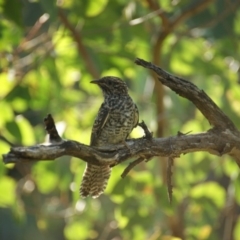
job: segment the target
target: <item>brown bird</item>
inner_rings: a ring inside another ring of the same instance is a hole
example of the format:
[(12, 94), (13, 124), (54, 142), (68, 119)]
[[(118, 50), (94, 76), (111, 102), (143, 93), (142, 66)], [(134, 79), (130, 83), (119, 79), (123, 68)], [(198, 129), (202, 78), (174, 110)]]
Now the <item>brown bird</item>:
[[(104, 100), (100, 108), (92, 129), (91, 140), (90, 145), (100, 147), (114, 144), (125, 143), (125, 141), (131, 132), (133, 128), (137, 126), (139, 118), (139, 115), (137, 107), (129, 95), (126, 83), (119, 78), (110, 76), (99, 79), (90, 82), (96, 84), (102, 89)], [(111, 173), (111, 168), (108, 166), (97, 166), (88, 163), (84, 172), (82, 182), (80, 189), (80, 194), (83, 198), (89, 195), (96, 199), (105, 189)]]

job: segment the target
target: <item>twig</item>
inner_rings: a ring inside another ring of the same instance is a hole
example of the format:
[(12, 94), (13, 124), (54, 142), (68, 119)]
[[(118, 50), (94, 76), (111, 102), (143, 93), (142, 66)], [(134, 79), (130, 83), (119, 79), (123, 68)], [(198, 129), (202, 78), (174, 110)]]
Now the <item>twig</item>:
[(0, 140), (6, 143), (10, 146), (12, 147), (17, 145), (15, 144), (17, 143), (14, 143), (10, 141), (4, 136), (0, 135)]
[(39, 18), (35, 23), (33, 27), (29, 30), (26, 36), (16, 49), (14, 55), (18, 55), (23, 51), (21, 50), (25, 49), (25, 44), (41, 34), (40, 30), (49, 19), (49, 18), (47, 14), (43, 14), (43, 15), (39, 17)]
[(161, 8), (160, 4), (158, 3), (160, 2), (150, 0), (146, 0), (146, 1), (151, 9), (154, 11), (162, 10), (158, 13), (158, 14), (162, 21), (162, 25), (165, 26), (167, 26), (169, 24), (169, 20), (166, 15), (166, 14)]
[(174, 161), (175, 160), (171, 157), (170, 156), (167, 160), (167, 175), (166, 173), (167, 179), (167, 188), (168, 192), (169, 202), (172, 203), (172, 195), (173, 191), (172, 188), (172, 186), (173, 188), (171, 179), (172, 175), (172, 168)]
[(54, 143), (61, 142), (63, 141), (61, 137), (59, 135), (55, 125), (54, 120), (51, 115), (52, 114), (48, 114), (48, 115), (45, 119), (44, 117), (45, 129), (47, 131), (49, 135), (49, 139), (50, 143)]
[(138, 123), (138, 124), (144, 131), (146, 139), (151, 140), (152, 138), (152, 134), (147, 127), (144, 121), (140, 122), (142, 123)]
[(240, 5), (240, 1), (233, 2), (229, 1), (228, 0), (225, 4), (223, 12), (221, 12), (213, 17), (210, 21), (201, 23), (200, 25), (196, 26), (193, 27), (195, 28), (213, 28), (222, 21), (228, 16), (238, 9), (239, 5)]
[(123, 178), (130, 172), (130, 170), (138, 164), (144, 161), (146, 159), (142, 157), (139, 157), (139, 158), (130, 163), (129, 164), (124, 170), (122, 174), (121, 175), (122, 179)]
[(182, 23), (185, 20), (201, 12), (208, 7), (211, 3), (215, 1), (216, 0), (206, 0), (204, 1), (199, 1), (199, 3), (188, 9), (184, 11), (184, 12), (174, 19), (171, 25), (172, 29), (176, 27)]
[(192, 132), (193, 131), (188, 131), (187, 133), (183, 133), (179, 131), (177, 132), (177, 136), (183, 136), (188, 134)]
[(204, 91), (199, 89), (192, 83), (182, 78), (174, 76), (153, 64), (138, 58), (135, 61), (135, 63), (149, 69), (153, 70), (159, 77), (160, 82), (167, 86), (181, 96), (189, 100), (201, 111), (204, 116), (209, 122), (213, 126), (220, 129), (227, 129), (236, 130), (236, 129), (233, 123), (219, 108), (213, 101)]
[(152, 12), (148, 13), (148, 14), (138, 18), (132, 19), (134, 20), (129, 21), (129, 24), (133, 26), (134, 25), (142, 24), (143, 22), (148, 21), (148, 20), (157, 16), (163, 13), (163, 10), (161, 9), (157, 9), (159, 10), (156, 10)]

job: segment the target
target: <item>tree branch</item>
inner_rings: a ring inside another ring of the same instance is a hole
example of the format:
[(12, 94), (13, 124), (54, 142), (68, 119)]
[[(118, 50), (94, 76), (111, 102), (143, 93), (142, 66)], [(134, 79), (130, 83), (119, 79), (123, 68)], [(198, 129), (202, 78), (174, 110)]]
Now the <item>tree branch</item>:
[(162, 10), (158, 12), (158, 14), (162, 21), (162, 25), (165, 26), (167, 26), (169, 24), (169, 20), (166, 15), (166, 14), (161, 8), (160, 4), (156, 1), (150, 0), (146, 0), (146, 1), (151, 9), (154, 11)]
[(146, 158), (139, 157), (139, 158), (130, 163), (125, 169), (121, 175), (122, 179), (123, 178), (130, 172), (130, 170), (138, 164), (144, 161), (145, 159)]
[[(55, 127), (54, 121), (50, 115), (44, 120), (50, 139), (50, 144), (43, 144), (27, 147), (14, 147), (10, 149), (9, 153), (3, 155), (3, 160), (5, 164), (10, 163), (17, 163), (32, 162), (44, 160), (52, 160), (65, 155), (73, 156), (95, 165), (109, 165), (113, 167), (131, 158), (138, 159), (128, 166), (123, 175), (127, 173), (133, 167), (144, 160), (147, 160), (155, 156), (168, 157), (172, 159), (178, 157), (182, 154), (193, 152), (202, 151), (219, 156), (227, 154), (235, 158), (237, 165), (240, 166), (240, 133), (236, 129), (233, 123), (203, 91), (198, 89), (194, 84), (166, 72), (160, 68), (152, 64), (141, 59), (137, 59), (136, 63), (157, 73), (161, 82), (180, 95), (191, 101), (203, 114), (214, 127), (205, 133), (193, 134), (189, 135), (183, 134), (166, 138), (153, 138), (143, 121), (140, 125), (145, 130), (145, 136), (138, 139), (130, 139), (126, 141), (126, 145), (115, 145), (98, 148), (85, 145), (73, 140), (65, 140), (60, 138)], [(169, 191), (172, 191), (170, 186)]]
[[(156, 156), (169, 157), (169, 156), (178, 157), (182, 154), (185, 154), (191, 152), (204, 151), (219, 156), (226, 154), (234, 155), (240, 153), (240, 139), (238, 139), (229, 131), (219, 133), (215, 131), (208, 131), (210, 132), (197, 134), (176, 136), (165, 138), (154, 138), (150, 140), (146, 139), (146, 138), (132, 139), (126, 141), (127, 147), (123, 145), (111, 146), (100, 148), (91, 147), (72, 140), (64, 140), (59, 143), (45, 144), (41, 144), (28, 147), (15, 147), (11, 148), (9, 153), (3, 155), (3, 159), (5, 164), (9, 163), (30, 162), (45, 160), (54, 160), (59, 157), (67, 155), (79, 158), (86, 162), (96, 165), (112, 165), (114, 166), (131, 158), (138, 158), (142, 157), (147, 158)], [(128, 151), (130, 147), (132, 151)]]
[(171, 157), (170, 156), (167, 160), (167, 186), (168, 194), (169, 202), (172, 203), (172, 192), (173, 194), (172, 187), (173, 187), (172, 184), (172, 179), (171, 181), (172, 173), (172, 168), (174, 163), (174, 159)]
[(233, 123), (221, 110), (204, 91), (199, 89), (192, 83), (179, 77), (170, 74), (155, 65), (138, 58), (135, 63), (144, 67), (153, 70), (158, 76), (160, 81), (163, 85), (167, 86), (182, 97), (186, 98), (192, 102), (201, 112), (209, 122), (209, 123), (217, 128), (225, 129), (228, 128), (232, 130), (236, 130), (236, 129)]
[(172, 29), (176, 27), (180, 24), (185, 20), (199, 13), (208, 7), (211, 3), (215, 1), (216, 0), (206, 0), (204, 1), (199, 1), (199, 4), (197, 4), (190, 8), (184, 11), (182, 14), (175, 18), (173, 22), (171, 23)]

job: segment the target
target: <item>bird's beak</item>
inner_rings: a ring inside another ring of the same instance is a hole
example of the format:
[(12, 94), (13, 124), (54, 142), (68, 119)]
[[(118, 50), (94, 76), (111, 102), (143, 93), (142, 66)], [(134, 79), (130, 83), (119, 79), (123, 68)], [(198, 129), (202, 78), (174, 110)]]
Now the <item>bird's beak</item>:
[(96, 80), (89, 81), (91, 82), (89, 83), (98, 84), (100, 83), (100, 79), (98, 79)]

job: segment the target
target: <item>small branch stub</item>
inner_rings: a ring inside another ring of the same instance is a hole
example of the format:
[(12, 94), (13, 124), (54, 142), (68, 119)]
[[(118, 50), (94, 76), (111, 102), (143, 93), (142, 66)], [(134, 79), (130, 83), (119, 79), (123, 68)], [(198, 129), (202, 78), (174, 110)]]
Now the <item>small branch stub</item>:
[(147, 127), (144, 121), (142, 121), (142, 122), (138, 124), (144, 131), (146, 139), (151, 140), (152, 138), (152, 134)]
[(54, 143), (61, 142), (62, 140), (62, 139), (59, 135), (56, 128), (55, 124), (54, 119), (53, 119), (51, 114), (47, 114), (49, 115), (45, 118), (44, 117), (45, 129), (49, 135), (49, 139), (50, 143)]

